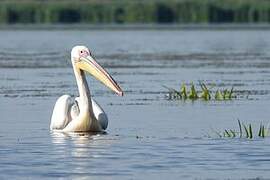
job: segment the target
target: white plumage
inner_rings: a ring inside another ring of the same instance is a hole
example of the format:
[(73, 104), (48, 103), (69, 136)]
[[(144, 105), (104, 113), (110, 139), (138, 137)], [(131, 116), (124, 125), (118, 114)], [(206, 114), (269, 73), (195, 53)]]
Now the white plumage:
[(104, 84), (121, 96), (124, 94), (121, 89), (113, 79), (95, 60), (88, 49), (84, 46), (75, 46), (72, 50), (71, 55), (71, 59), (78, 87), (79, 92), (79, 96), (74, 99), (69, 95), (64, 95), (58, 98), (55, 104), (51, 119), (50, 129), (53, 130), (68, 132), (73, 131), (73, 132), (92, 131), (103, 131), (107, 128), (108, 124), (108, 119), (106, 114), (96, 101), (91, 98), (90, 92), (85, 76), (85, 71), (90, 73)]

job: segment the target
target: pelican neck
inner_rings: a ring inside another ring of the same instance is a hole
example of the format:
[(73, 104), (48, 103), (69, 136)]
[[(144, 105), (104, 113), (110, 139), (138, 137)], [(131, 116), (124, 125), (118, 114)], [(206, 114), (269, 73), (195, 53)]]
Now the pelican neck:
[(91, 96), (90, 92), (86, 78), (85, 73), (84, 71), (80, 69), (75, 66), (73, 66), (74, 70), (74, 72), (77, 83), (79, 94), (80, 103), (83, 103), (83, 106), (81, 107), (87, 107), (87, 109), (90, 113), (92, 109)]

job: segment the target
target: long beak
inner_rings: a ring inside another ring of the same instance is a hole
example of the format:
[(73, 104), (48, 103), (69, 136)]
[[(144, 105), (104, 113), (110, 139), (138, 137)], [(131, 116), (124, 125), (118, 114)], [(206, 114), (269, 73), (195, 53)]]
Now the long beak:
[(122, 90), (112, 77), (111, 77), (107, 71), (98, 64), (92, 56), (89, 56), (85, 57), (81, 57), (79, 62), (77, 62), (78, 67), (83, 70), (86, 71), (92, 75), (98, 80), (100, 81), (109, 88), (113, 91), (117, 93), (118, 95), (123, 96), (123, 92)]

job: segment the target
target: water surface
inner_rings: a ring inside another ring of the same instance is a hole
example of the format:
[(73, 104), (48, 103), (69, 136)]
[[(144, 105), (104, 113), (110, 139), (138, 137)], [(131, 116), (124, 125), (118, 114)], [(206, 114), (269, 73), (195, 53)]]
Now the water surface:
[[(149, 30), (131, 31), (79, 31), (75, 30), (63, 31), (1, 31), (0, 32), (0, 110), (1, 114), (0, 139), (0, 179), (36, 178), (113, 179), (174, 179), (178, 178), (193, 179), (225, 179), (253, 178), (257, 177), (266, 178), (270, 176), (270, 138), (249, 140), (245, 139), (226, 139), (215, 137), (211, 129), (237, 128), (237, 119), (253, 124), (256, 128), (261, 122), (267, 124), (269, 120), (270, 84), (270, 35), (268, 31), (244, 31), (240, 30), (220, 31), (166, 31)], [(70, 49), (77, 44), (87, 45), (99, 61), (119, 83), (125, 92), (125, 97), (118, 97), (90, 76), (88, 78), (91, 93), (108, 114), (110, 120), (107, 134), (68, 134), (50, 133), (49, 128), (50, 118), (54, 104), (58, 97), (64, 94), (77, 96), (78, 92), (70, 61)], [(179, 89), (180, 84), (185, 82), (198, 84), (199, 80), (222, 89), (234, 86), (240, 96), (236, 100), (223, 102), (212, 101), (208, 102), (202, 101), (170, 101), (165, 98), (167, 91), (163, 85)]]

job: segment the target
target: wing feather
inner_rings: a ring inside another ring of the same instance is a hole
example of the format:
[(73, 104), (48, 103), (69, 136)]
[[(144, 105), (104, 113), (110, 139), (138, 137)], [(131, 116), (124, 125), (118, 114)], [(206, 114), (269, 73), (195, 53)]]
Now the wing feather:
[(59, 97), (55, 104), (51, 119), (50, 130), (57, 129), (61, 130), (62, 129), (71, 121), (71, 117), (69, 114), (69, 112), (71, 108), (74, 103), (70, 95), (64, 95), (60, 97)]
[(92, 101), (92, 106), (95, 117), (101, 126), (104, 131), (107, 128), (108, 124), (108, 119), (106, 114), (99, 104), (93, 99), (91, 99)]

